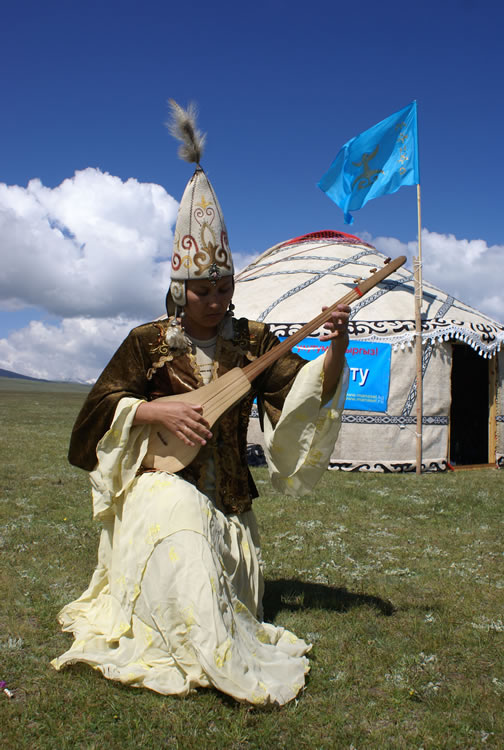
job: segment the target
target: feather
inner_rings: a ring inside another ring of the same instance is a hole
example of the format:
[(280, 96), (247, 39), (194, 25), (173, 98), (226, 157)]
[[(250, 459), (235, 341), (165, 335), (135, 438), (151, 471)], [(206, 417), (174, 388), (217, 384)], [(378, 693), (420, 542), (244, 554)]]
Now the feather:
[(168, 102), (171, 112), (171, 118), (166, 124), (169, 131), (172, 136), (181, 142), (178, 152), (179, 157), (184, 160), (190, 162), (194, 162), (199, 165), (203, 152), (206, 138), (206, 134), (202, 134), (198, 129), (196, 125), (197, 110), (194, 103), (190, 103), (185, 111), (179, 104), (170, 98)]

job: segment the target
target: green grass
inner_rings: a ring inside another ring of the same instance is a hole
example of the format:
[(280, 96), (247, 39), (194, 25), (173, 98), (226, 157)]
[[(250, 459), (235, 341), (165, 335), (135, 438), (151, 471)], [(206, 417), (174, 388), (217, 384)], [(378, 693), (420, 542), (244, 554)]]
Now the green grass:
[(75, 666), (57, 674), (49, 665), (50, 659), (67, 649), (71, 637), (60, 632), (55, 618), (60, 608), (86, 588), (96, 561), (99, 528), (92, 520), (87, 475), (66, 463), (67, 437), (86, 390), (0, 380), (1, 458), (0, 470), (0, 677), (15, 696), (11, 699), (0, 692), (0, 734), (5, 748), (311, 748), (500, 748), (504, 746), (504, 637), (503, 472), (488, 470), (426, 475), (395, 475), (327, 473), (313, 495), (295, 501), (271, 492), (265, 469), (253, 470), (262, 497), (254, 503), (262, 534), (267, 583), (265, 606), (267, 617), (314, 643), (307, 688), (298, 700), (281, 709), (252, 709), (214, 691), (204, 689), (183, 700), (129, 688), (106, 680), (87, 666)]

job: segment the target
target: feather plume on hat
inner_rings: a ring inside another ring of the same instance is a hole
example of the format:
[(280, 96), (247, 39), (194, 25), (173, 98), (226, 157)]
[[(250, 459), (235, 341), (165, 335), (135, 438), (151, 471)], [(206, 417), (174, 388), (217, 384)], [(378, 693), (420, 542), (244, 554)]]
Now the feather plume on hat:
[(195, 103), (190, 103), (186, 109), (182, 108), (175, 100), (169, 98), (168, 102), (171, 112), (171, 119), (165, 123), (171, 135), (181, 142), (178, 152), (179, 157), (185, 161), (199, 165), (203, 152), (206, 139), (206, 134), (201, 133), (196, 125), (197, 109)]

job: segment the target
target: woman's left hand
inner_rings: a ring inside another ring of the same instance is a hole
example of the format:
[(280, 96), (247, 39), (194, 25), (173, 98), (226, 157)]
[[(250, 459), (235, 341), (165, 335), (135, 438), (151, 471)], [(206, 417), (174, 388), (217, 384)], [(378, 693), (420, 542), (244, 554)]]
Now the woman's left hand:
[[(345, 355), (348, 344), (348, 327), (350, 307), (341, 303), (331, 315), (329, 321), (324, 324), (324, 333), (320, 338), (321, 342), (326, 342), (330, 341), (331, 345), (328, 348), (324, 356), (324, 380), (322, 398), (322, 403), (325, 403), (335, 392), (345, 361)], [(327, 305), (322, 310), (328, 310)]]
[[(321, 338), (322, 341), (326, 341), (330, 340), (332, 342), (339, 337), (344, 337), (346, 333), (347, 335), (350, 310), (349, 305), (340, 304), (332, 314), (330, 320), (323, 325), (326, 332)], [(325, 306), (321, 308), (323, 312), (329, 308)]]

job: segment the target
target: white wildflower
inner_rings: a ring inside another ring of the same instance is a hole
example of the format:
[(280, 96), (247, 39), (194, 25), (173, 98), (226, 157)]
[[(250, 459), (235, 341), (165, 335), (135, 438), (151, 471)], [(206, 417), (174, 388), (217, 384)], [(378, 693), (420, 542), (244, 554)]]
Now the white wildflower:
[(322, 521), (318, 520), (309, 520), (307, 521), (297, 521), (296, 524), (297, 526), (308, 529), (311, 529), (322, 526)]
[(385, 679), (388, 681), (392, 682), (396, 685), (403, 685), (405, 681), (404, 675), (400, 672), (396, 671), (397, 672), (385, 673)]
[(423, 555), (431, 557), (440, 556), (447, 556), (447, 553), (443, 551), (437, 547), (436, 546), (428, 545), (423, 551)]
[(412, 571), (408, 568), (399, 568), (395, 569), (388, 569), (384, 571), (385, 575), (404, 577), (410, 577), (416, 575), (416, 573)]
[(498, 694), (504, 694), (504, 679), (500, 679), (496, 677), (492, 678), (492, 683), (495, 687), (495, 692)]
[(12, 650), (21, 649), (23, 646), (24, 640), (20, 637), (13, 637), (9, 636), (8, 640), (5, 642), (0, 642), (0, 648), (8, 650)]
[(492, 631), (499, 632), (504, 632), (504, 622), (502, 619), (494, 620), (481, 616), (482, 623), (471, 623), (472, 627), (478, 630), (482, 630), (488, 632)]
[(393, 533), (388, 531), (388, 529), (384, 529), (371, 532), (370, 533), (371, 536), (382, 537), (386, 537), (388, 538), (397, 536), (397, 535)]
[(423, 652), (420, 652), (419, 657), (419, 662), (422, 666), (435, 663), (439, 660), (438, 659), (437, 655), (433, 654), (428, 655)]
[(329, 679), (330, 682), (335, 682), (344, 680), (347, 674), (343, 671), (336, 671)]
[(494, 732), (487, 732), (484, 730), (480, 730), (479, 734), (480, 734), (482, 744), (485, 744), (492, 735), (494, 735)]

